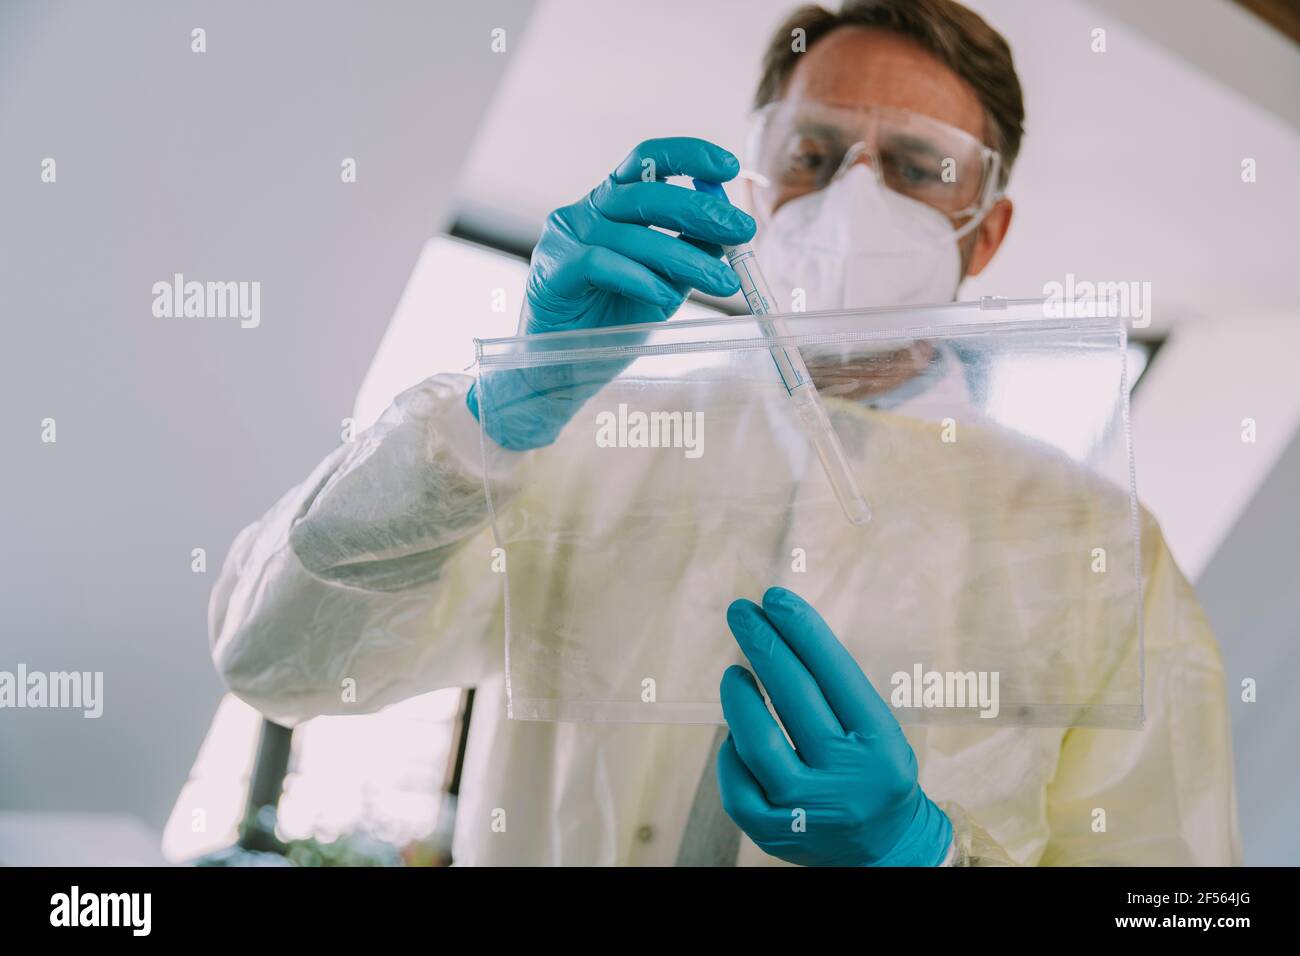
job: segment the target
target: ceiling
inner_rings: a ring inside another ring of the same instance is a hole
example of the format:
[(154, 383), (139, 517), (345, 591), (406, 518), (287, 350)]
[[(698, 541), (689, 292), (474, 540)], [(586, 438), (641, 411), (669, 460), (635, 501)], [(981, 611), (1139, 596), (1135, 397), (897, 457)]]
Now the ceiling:
[[(962, 297), (1041, 294), (1046, 283), (1076, 280), (1151, 282), (1153, 328), (1188, 319), (1295, 313), (1296, 223), (1300, 221), (1300, 133), (1266, 93), (1300, 74), (1300, 50), (1229, 0), (1181, 0), (1169, 13), (1178, 28), (1165, 31), (1148, 15), (1140, 21), (1109, 0), (979, 0), (970, 4), (1009, 38), (1026, 93), (1027, 135), (1009, 190), (1017, 209), (1006, 244), (985, 274), (963, 286)], [(793, 0), (662, 0), (654, 4), (611, 4), (588, 0), (540, 2), (465, 165), (459, 193), (464, 214), (518, 239), (534, 238), (547, 211), (580, 197), (642, 139), (664, 135), (702, 135), (740, 153), (759, 56), (769, 34), (794, 5)], [(1257, 182), (1244, 184), (1240, 170), (1244, 158), (1256, 160)], [(1093, 30), (1106, 30), (1106, 52), (1092, 53)], [(1217, 43), (1196, 45), (1197, 29), (1210, 29)]]

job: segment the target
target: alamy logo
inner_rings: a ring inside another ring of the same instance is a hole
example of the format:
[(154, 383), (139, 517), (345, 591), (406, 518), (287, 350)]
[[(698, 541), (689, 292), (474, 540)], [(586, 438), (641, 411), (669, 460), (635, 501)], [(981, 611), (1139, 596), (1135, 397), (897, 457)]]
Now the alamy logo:
[(154, 296), (152, 314), (159, 318), (239, 318), (241, 328), (256, 328), (260, 323), (260, 281), (185, 281), (183, 274), (177, 272), (170, 281), (161, 281), (154, 283), (151, 290)]
[(891, 676), (891, 703), (894, 708), (980, 708), (980, 718), (995, 718), (999, 712), (999, 671), (957, 672), (924, 671), (923, 665), (916, 663), (911, 673), (902, 671), (896, 672)]
[(103, 672), (52, 672), (28, 671), (26, 665), (19, 663), (16, 672), (0, 671), (0, 709), (15, 708), (82, 709), (84, 718), (99, 718), (103, 711)]
[(681, 412), (629, 410), (625, 403), (620, 403), (616, 412), (606, 410), (596, 415), (596, 446), (603, 448), (682, 448), (687, 459), (698, 459), (704, 451), (704, 412)]
[(1151, 322), (1151, 282), (1123, 281), (1100, 282), (1078, 281), (1073, 273), (1067, 273), (1064, 283), (1051, 281), (1044, 284), (1043, 293), (1047, 298), (1043, 304), (1044, 316), (1048, 318), (1088, 318), (1110, 316), (1128, 319), (1132, 328), (1147, 328)]
[(148, 936), (151, 931), (151, 893), (81, 893), (77, 885), (73, 885), (69, 893), (56, 893), (51, 898), (50, 925), (56, 927), (131, 927), (134, 936)]

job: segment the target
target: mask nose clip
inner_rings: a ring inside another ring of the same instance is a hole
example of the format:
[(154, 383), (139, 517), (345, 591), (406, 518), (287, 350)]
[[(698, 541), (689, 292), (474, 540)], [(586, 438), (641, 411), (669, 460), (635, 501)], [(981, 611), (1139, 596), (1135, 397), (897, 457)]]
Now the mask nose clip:
[(864, 141), (857, 141), (849, 147), (832, 178), (833, 181), (843, 176), (852, 168), (860, 163), (866, 165), (871, 171), (878, 184), (882, 184), (879, 161), (874, 150), (869, 147)]

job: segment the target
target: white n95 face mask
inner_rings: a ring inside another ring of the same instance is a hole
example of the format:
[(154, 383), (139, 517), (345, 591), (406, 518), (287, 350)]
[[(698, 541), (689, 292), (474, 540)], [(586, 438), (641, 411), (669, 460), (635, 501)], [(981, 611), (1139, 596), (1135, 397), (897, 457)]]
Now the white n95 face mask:
[(756, 254), (781, 311), (815, 311), (902, 305), (943, 304), (953, 301), (960, 279), (960, 258), (956, 240), (935, 239), (953, 231), (947, 217), (926, 204), (881, 187), (871, 169), (859, 163), (834, 179), (826, 188), (785, 202), (762, 227), (754, 241)]

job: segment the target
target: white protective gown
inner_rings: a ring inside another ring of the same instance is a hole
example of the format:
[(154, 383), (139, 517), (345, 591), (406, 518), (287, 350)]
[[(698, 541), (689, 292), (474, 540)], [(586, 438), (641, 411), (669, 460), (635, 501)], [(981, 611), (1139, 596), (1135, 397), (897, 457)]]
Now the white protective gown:
[[(676, 857), (695, 789), (706, 763), (715, 728), (707, 725), (540, 722), (507, 719), (503, 675), (502, 575), (486, 573), (494, 546), (485, 497), (478, 425), (465, 408), (466, 376), (437, 375), (401, 394), (375, 426), (328, 456), (315, 471), (236, 538), (211, 598), (210, 631), (214, 661), (234, 693), (273, 719), (289, 726), (317, 715), (368, 712), (420, 693), (456, 685), (477, 687), (453, 848), (456, 863), (468, 865), (670, 865)], [(1141, 729), (907, 726), (926, 792), (953, 818), (958, 863), (1038, 865), (1103, 864), (1198, 865), (1240, 862), (1224, 675), (1216, 642), (1188, 584), (1175, 565), (1153, 519), (1143, 511), (1141, 519), (1145, 640), (1145, 722)], [(563, 488), (527, 488), (527, 494), (564, 496), (587, 507), (606, 506), (628, 485), (592, 469), (569, 467)], [(829, 594), (809, 598), (829, 621), (852, 610)], [(739, 864), (780, 864), (743, 839)], [(681, 589), (708, 578), (709, 567), (683, 566), (678, 577)], [(917, 542), (915, 554), (892, 554), (894, 562), (925, 561), (932, 542)], [(512, 566), (509, 574), (544, 582), (549, 569)], [(358, 692), (358, 702), (346, 702), (341, 687), (350, 678)], [(1098, 808), (1105, 810), (1105, 830), (1097, 832)], [(508, 467), (509, 455), (494, 457), (494, 467)], [(610, 575), (633, 573), (628, 566), (609, 568)], [(1006, 494), (1025, 495), (1024, 483)]]

